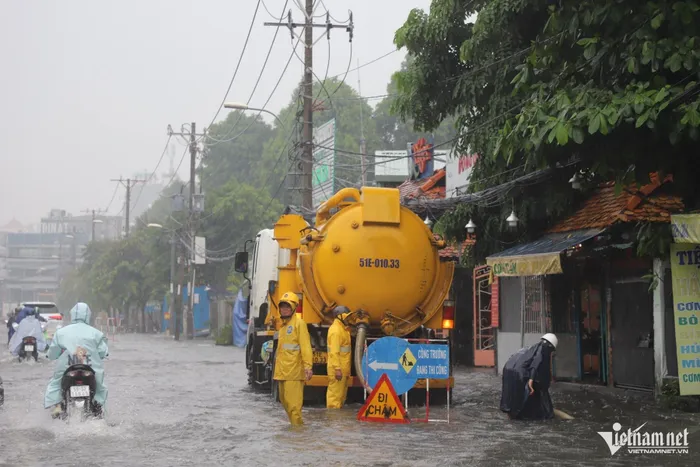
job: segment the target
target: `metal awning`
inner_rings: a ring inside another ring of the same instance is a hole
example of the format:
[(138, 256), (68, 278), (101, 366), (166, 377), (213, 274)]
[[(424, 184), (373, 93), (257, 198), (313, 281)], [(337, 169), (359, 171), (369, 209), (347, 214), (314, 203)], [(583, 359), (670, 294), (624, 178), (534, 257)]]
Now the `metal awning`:
[(563, 273), (561, 266), (560, 254), (566, 250), (600, 234), (605, 229), (588, 229), (562, 233), (549, 234), (533, 242), (516, 246), (486, 258), (487, 264), (492, 267), (493, 275), (498, 276), (530, 276)]

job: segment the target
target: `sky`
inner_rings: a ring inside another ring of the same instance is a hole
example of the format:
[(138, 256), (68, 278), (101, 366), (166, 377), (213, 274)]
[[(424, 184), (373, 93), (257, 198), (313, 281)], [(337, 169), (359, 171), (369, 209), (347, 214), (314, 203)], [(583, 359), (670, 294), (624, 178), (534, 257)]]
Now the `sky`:
[[(154, 171), (166, 143), (168, 123), (178, 132), (182, 125), (196, 122), (198, 130), (227, 116), (224, 108), (217, 114), (235, 70), (255, 12), (258, 0), (122, 0), (118, 2), (96, 2), (91, 0), (37, 1), (3, 0), (0, 17), (0, 52), (3, 62), (0, 78), (0, 162), (3, 170), (0, 182), (0, 226), (15, 218), (23, 223), (36, 223), (54, 207), (77, 215), (86, 210), (106, 210), (116, 215), (123, 207), (124, 187), (119, 187), (110, 206), (117, 184), (111, 180)], [(345, 21), (351, 8), (355, 25), (352, 54), (345, 29), (336, 29), (331, 32), (329, 76), (344, 74), (346, 70), (371, 61), (395, 49), (393, 34), (404, 22), (412, 8), (429, 9), (430, 0), (317, 0), (316, 14), (325, 13), (326, 7), (337, 21)], [(226, 101), (247, 101), (259, 76), (276, 28), (262, 25), (273, 20), (261, 2), (241, 64)], [(289, 31), (285, 28), (280, 29), (269, 60), (249, 106), (262, 106), (271, 93), (293, 48)], [(399, 51), (359, 70), (363, 96), (384, 94), (392, 73), (399, 68), (406, 52)], [(301, 78), (302, 64), (295, 57), (266, 108), (276, 113), (290, 102), (292, 92)], [(329, 44), (323, 37), (314, 48), (314, 72), (323, 77), (328, 61)], [(169, 169), (171, 152), (177, 165), (185, 148), (183, 142), (173, 142), (157, 172), (162, 175)], [(278, 18), (282, 13), (285, 0), (264, 0), (264, 4)], [(302, 22), (303, 17), (296, 0), (288, 0), (294, 22)], [(358, 72), (349, 72), (346, 82), (357, 88)], [(187, 178), (188, 164), (183, 163), (178, 175)], [(324, 33), (316, 29), (314, 38)]]

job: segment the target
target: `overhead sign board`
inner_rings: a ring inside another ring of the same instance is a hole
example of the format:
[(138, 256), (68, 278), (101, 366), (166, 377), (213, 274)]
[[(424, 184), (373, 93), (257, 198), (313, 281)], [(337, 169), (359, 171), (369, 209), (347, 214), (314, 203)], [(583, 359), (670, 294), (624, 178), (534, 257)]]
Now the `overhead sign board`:
[(312, 197), (314, 209), (316, 208), (334, 194), (335, 190), (335, 134), (336, 128), (335, 119), (332, 119), (327, 122), (314, 129), (313, 142), (312, 185)]
[(361, 421), (368, 421), (388, 423), (411, 423), (407, 413), (389, 379), (386, 375), (382, 375), (377, 384), (358, 413), (357, 419)]
[(472, 173), (475, 165), (478, 159), (478, 154), (460, 155), (454, 153), (447, 159), (446, 166), (446, 197), (449, 198), (462, 195), (466, 193), (469, 186)]

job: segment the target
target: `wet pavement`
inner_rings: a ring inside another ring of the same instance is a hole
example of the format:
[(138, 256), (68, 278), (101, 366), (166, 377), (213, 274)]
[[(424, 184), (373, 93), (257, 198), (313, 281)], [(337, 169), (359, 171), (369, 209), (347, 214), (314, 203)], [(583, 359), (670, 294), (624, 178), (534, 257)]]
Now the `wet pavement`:
[[(358, 403), (332, 413), (321, 407), (304, 408), (305, 427), (290, 428), (282, 408), (265, 395), (252, 393), (247, 388), (243, 349), (216, 346), (205, 340), (175, 342), (163, 336), (119, 335), (110, 345), (110, 356), (106, 363), (106, 379), (109, 387), (108, 420), (69, 424), (52, 420), (43, 407), (43, 393), (53, 368), (48, 360), (20, 364), (3, 352), (0, 358), (0, 374), (5, 384), (5, 407), (0, 410), (0, 466), (92, 466), (339, 465), (343, 466), (580, 465), (700, 465), (700, 417), (694, 414), (672, 413), (655, 408), (647, 399), (606, 391), (586, 391), (575, 385), (556, 383), (553, 389), (554, 405), (577, 418), (571, 421), (511, 422), (497, 409), (500, 396), (499, 380), (492, 371), (459, 370), (449, 423), (394, 425), (357, 422)], [(624, 430), (649, 422), (642, 430), (666, 432), (689, 429), (689, 455), (637, 455), (620, 450), (613, 457), (597, 431), (610, 431), (614, 422), (620, 422)], [(431, 418), (446, 418), (445, 408), (431, 407)], [(423, 415), (422, 409), (412, 408), (408, 411), (415, 419)]]

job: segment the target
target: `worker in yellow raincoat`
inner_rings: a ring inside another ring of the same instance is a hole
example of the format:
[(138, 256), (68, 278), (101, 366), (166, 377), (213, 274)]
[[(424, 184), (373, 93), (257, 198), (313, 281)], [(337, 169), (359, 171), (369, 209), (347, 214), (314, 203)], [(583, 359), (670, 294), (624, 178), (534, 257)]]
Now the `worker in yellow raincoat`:
[(295, 313), (298, 303), (297, 295), (293, 292), (286, 292), (279, 301), (279, 308), (282, 324), (279, 330), (275, 359), (273, 379), (278, 382), (280, 400), (287, 414), (292, 425), (303, 425), (301, 412), (303, 403), (304, 382), (310, 380), (313, 374), (312, 367), (312, 351), (309, 333), (306, 324), (301, 317)]
[(349, 309), (343, 306), (337, 306), (333, 312), (335, 317), (334, 321), (329, 329), (327, 339), (328, 354), (327, 365), (327, 372), (329, 379), (326, 397), (327, 403), (327, 408), (342, 408), (346, 400), (348, 385), (348, 380), (351, 375), (351, 336), (345, 320), (350, 313)]

